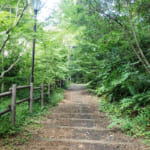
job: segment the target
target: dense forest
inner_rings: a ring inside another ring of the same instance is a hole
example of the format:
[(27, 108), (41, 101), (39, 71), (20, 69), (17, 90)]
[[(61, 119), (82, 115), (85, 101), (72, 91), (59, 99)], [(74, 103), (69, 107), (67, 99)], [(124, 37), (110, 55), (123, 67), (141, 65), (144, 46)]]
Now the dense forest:
[[(87, 85), (88, 90), (94, 93), (100, 98), (99, 107), (100, 110), (108, 113), (112, 120), (110, 127), (115, 125), (120, 126), (122, 130), (131, 135), (150, 137), (150, 59), (150, 0), (85, 0), (62, 0), (59, 6), (59, 10), (54, 10), (44, 22), (37, 20), (37, 33), (35, 34), (33, 30), (34, 19), (33, 18), (33, 10), (30, 4), (27, 0), (14, 0), (12, 1), (0, 0), (0, 56), (0, 76), (1, 92), (7, 91), (15, 82), (18, 85), (25, 85), (30, 83), (30, 74), (32, 51), (32, 40), (35, 35), (36, 37), (35, 72), (35, 86), (44, 83), (53, 83), (58, 80), (71, 80), (72, 82), (83, 83)], [(3, 102), (0, 102), (0, 108), (3, 108)]]
[[(29, 85), (30, 83), (32, 56), (33, 39), (36, 38), (35, 50), (34, 71), (34, 87), (40, 86), (42, 83), (47, 84), (51, 84), (51, 88), (52, 92), (51, 101), (50, 105), (55, 105), (63, 97), (62, 90), (58, 89), (53, 90), (54, 86), (53, 86), (57, 81), (66, 79), (68, 70), (66, 66), (67, 66), (67, 56), (66, 49), (63, 44), (63, 40), (64, 34), (58, 30), (49, 30), (45, 29), (49, 24), (49, 20), (44, 22), (38, 20), (38, 16), (36, 21), (37, 27), (37, 32), (34, 32), (33, 28), (34, 26), (34, 12), (31, 1), (23, 0), (15, 0), (9, 1), (5, 0), (1, 0), (0, 3), (0, 63), (0, 77), (1, 93), (7, 91), (11, 88), (13, 84), (17, 84), (17, 86)], [(28, 106), (27, 102), (17, 106), (16, 115), (16, 127), (14, 130), (11, 126), (10, 121), (10, 112), (0, 117), (0, 134), (4, 135), (6, 132), (13, 133), (19, 130), (20, 124), (24, 124), (23, 121), (31, 115), (28, 110)], [(6, 109), (11, 103), (11, 97), (4, 98), (0, 98), (0, 112)], [(17, 92), (17, 101), (23, 99), (29, 95), (29, 90), (25, 89)], [(42, 112), (44, 108), (40, 106), (40, 101), (34, 104), (33, 112), (37, 115)], [(38, 90), (34, 92), (34, 97), (40, 97), (40, 91)], [(37, 14), (40, 15), (40, 9)]]
[(63, 29), (69, 31), (75, 42), (72, 46), (69, 65), (70, 73), (73, 81), (81, 83), (86, 83), (89, 90), (101, 97), (100, 104), (100, 110), (107, 112), (112, 118), (113, 122), (110, 126), (118, 125), (129, 134), (140, 135), (150, 136), (149, 128), (150, 126), (150, 78), (150, 69), (149, 71), (150, 63), (149, 57), (150, 43), (150, 14), (149, 16), (150, 8), (150, 4), (149, 0), (135, 0), (137, 1), (129, 0), (111, 0), (107, 1), (99, 0), (91, 0), (67, 1), (63, 0), (61, 7), (62, 12), (61, 23), (63, 25)]

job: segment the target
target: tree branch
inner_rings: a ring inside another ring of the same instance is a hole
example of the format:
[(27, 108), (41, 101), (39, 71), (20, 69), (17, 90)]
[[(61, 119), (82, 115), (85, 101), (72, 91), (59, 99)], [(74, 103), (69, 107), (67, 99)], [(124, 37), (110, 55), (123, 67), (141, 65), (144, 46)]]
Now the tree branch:
[(8, 35), (4, 42), (3, 43), (0, 49), (0, 54), (4, 48), (5, 47), (7, 43), (10, 38), (10, 32), (15, 25), (16, 27), (19, 23), (24, 14), (24, 13), (28, 6), (28, 4), (27, 2), (23, 9), (21, 14), (16, 22), (13, 27), (8, 29), (6, 32), (7, 36)]
[(27, 2), (23, 9), (21, 14), (18, 19), (15, 25), (16, 27), (18, 25), (20, 21), (24, 14), (24, 13), (28, 6), (28, 4)]
[[(132, 43), (129, 37), (129, 33), (127, 27), (120, 22), (117, 18), (118, 17), (114, 17), (110, 15), (105, 13), (104, 11), (100, 9), (96, 9), (96, 11), (102, 14), (107, 17), (111, 20), (115, 21), (119, 26), (120, 24), (120, 26), (123, 31), (128, 42), (132, 49), (132, 50), (140, 61), (148, 73), (150, 74), (150, 69), (149, 67), (150, 65), (143, 52), (141, 48), (140, 47), (139, 43), (137, 39), (136, 34), (134, 30), (134, 29), (131, 19), (129, 19), (131, 26), (133, 35), (135, 39), (136, 43), (137, 46), (141, 54), (141, 56), (139, 55), (136, 49)], [(97, 2), (95, 0), (93, 1)], [(92, 6), (94, 7), (93, 4)]]
[(6, 70), (1, 73), (0, 78), (1, 80), (4, 76), (4, 75), (14, 68), (15, 65), (20, 61), (20, 57), (18, 57), (18, 59)]
[(130, 16), (129, 6), (127, 2), (128, 15), (129, 19), (129, 20), (131, 27), (134, 39), (135, 39), (136, 45), (145, 63), (148, 67), (150, 67), (150, 63), (149, 62), (145, 56), (142, 49), (141, 48), (136, 35), (133, 23), (132, 24), (131, 14)]
[(20, 0), (18, 0), (16, 13), (16, 18), (15, 16), (16, 20), (15, 18), (15, 25), (16, 23), (19, 11), (19, 8)]

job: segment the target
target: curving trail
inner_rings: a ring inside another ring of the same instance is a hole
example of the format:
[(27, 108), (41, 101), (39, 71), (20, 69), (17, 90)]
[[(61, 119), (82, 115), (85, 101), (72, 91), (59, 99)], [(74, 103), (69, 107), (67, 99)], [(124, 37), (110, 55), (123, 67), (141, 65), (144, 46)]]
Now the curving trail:
[(142, 145), (140, 140), (129, 137), (124, 136), (119, 129), (108, 129), (107, 127), (110, 122), (106, 115), (102, 112), (98, 112), (98, 100), (87, 92), (86, 91), (83, 85), (72, 84), (70, 88), (66, 91), (65, 98), (54, 110), (53, 108), (52, 114), (47, 117), (44, 121), (42, 121), (43, 126), (39, 129), (33, 131), (33, 138), (28, 145), (24, 145), (18, 146), (17, 149), (26, 150), (144, 150), (144, 146)]

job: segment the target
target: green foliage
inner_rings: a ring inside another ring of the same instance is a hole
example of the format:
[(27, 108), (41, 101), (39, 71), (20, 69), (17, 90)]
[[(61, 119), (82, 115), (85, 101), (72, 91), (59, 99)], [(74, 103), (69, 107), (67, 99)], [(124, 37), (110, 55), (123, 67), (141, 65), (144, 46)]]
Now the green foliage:
[[(148, 63), (145, 63), (145, 60), (149, 61), (150, 54), (149, 49), (150, 42), (149, 9), (149, 0), (125, 1), (127, 0), (111, 0), (107, 1), (97, 0), (92, 1), (82, 0), (78, 1), (70, 0), (62, 0), (59, 11), (52, 16), (47, 19), (45, 24), (37, 22), (37, 32), (36, 34), (32, 31), (33, 25), (31, 9), (27, 9), (17, 26), (13, 26), (16, 18), (12, 19), (16, 14), (16, 10), (13, 10), (11, 15), (10, 11), (5, 8), (5, 1), (1, 0), (0, 5), (2, 5), (2, 12), (0, 9), (0, 27), (1, 31), (5, 31), (10, 28), (9, 39), (2, 52), (0, 58), (1, 62), (0, 67), (0, 73), (8, 69), (10, 65), (14, 63), (17, 58), (22, 55), (20, 62), (11, 70), (5, 74), (4, 78), (0, 81), (2, 90), (8, 90), (12, 83), (16, 83), (19, 85), (29, 84), (30, 75), (32, 40), (34, 36), (36, 39), (35, 72), (35, 85), (39, 85), (43, 82), (52, 84), (59, 80), (70, 79), (75, 82), (81, 83), (87, 83), (87, 87), (92, 91), (103, 98), (100, 104), (100, 109), (114, 115), (112, 115), (114, 121), (113, 124), (119, 124), (123, 130), (130, 134), (150, 136), (148, 131), (150, 124), (149, 116), (150, 98), (150, 79), (148, 71), (149, 67)], [(0, 48), (7, 38), (8, 35), (4, 32), (0, 32), (1, 41), (0, 42)], [(45, 25), (55, 26), (56, 30), (45, 30)], [(6, 2), (11, 6), (17, 6), (17, 0), (12, 0), (14, 1)], [(51, 102), (54, 107), (58, 101), (60, 101), (54, 97), (54, 101)], [(8, 102), (6, 100), (0, 107), (1, 108), (7, 106)], [(23, 7), (23, 0), (18, 7)], [(23, 115), (21, 119), (25, 119)], [(2, 132), (6, 132), (4, 128)], [(6, 56), (6, 51), (8, 55)], [(7, 116), (5, 116), (7, 121)]]
[(51, 97), (51, 105), (53, 106), (57, 106), (57, 105), (64, 97), (64, 95), (62, 95), (62, 90), (60, 89), (56, 90), (58, 91), (54, 91), (52, 96)]
[[(149, 20), (149, 2), (141, 0), (135, 1), (120, 1), (116, 0), (112, 2), (112, 0), (108, 1), (94, 0), (96, 1), (88, 1), (84, 0), (75, 2), (73, 0), (68, 2), (64, 0), (62, 1), (61, 10), (64, 17), (60, 17), (61, 23), (61, 28), (64, 30), (68, 29), (74, 36), (75, 46), (71, 50), (70, 58), (68, 68), (69, 68), (72, 81), (80, 83), (87, 83), (87, 88), (103, 98), (100, 103), (100, 109), (108, 113), (112, 116), (113, 122), (111, 126), (116, 124), (120, 125), (121, 129), (131, 135), (142, 136), (144, 135), (149, 137), (150, 115), (149, 117), (150, 99), (150, 78), (144, 67), (133, 50), (133, 45), (141, 57), (137, 43), (138, 40), (141, 49), (145, 57), (149, 61), (150, 52), (149, 51), (149, 25), (147, 21)], [(132, 32), (134, 27), (135, 33)], [(131, 22), (134, 24), (132, 28)], [(135, 34), (137, 38), (136, 42)], [(64, 25), (68, 24), (67, 27)]]
[[(123, 131), (130, 135), (138, 136), (142, 136), (149, 137), (150, 139), (150, 135), (149, 128), (150, 124), (149, 120), (150, 116), (149, 112), (150, 106), (145, 107), (141, 106), (142, 107), (136, 106), (139, 104), (134, 99), (136, 96), (134, 98), (122, 99), (120, 103), (116, 102), (114, 103), (110, 103), (105, 100), (105, 98), (101, 99), (100, 102), (100, 110), (105, 112), (108, 113), (112, 120), (112, 122), (109, 126), (110, 128), (114, 126), (119, 126), (122, 130)], [(145, 95), (149, 96), (149, 93), (145, 94)]]
[[(31, 123), (29, 118), (37, 115), (38, 117), (42, 113), (48, 109), (48, 107), (56, 106), (59, 101), (63, 98), (63, 93), (61, 89), (56, 90), (52, 87), (55, 82), (59, 80), (64, 80), (68, 77), (67, 58), (67, 53), (66, 48), (63, 44), (66, 34), (62, 31), (57, 29), (52, 31), (45, 29), (47, 26), (51, 26), (52, 22), (50, 24), (48, 19), (46, 23), (37, 21), (37, 30), (36, 34), (33, 30), (34, 23), (33, 12), (29, 4), (27, 8), (23, 13), (23, 8), (28, 1), (24, 0), (19, 1), (17, 0), (13, 0), (9, 1), (1, 0), (0, 3), (0, 63), (0, 75), (6, 71), (3, 78), (0, 77), (0, 84), (1, 92), (8, 91), (9, 88), (12, 87), (12, 84), (17, 84), (17, 86), (25, 85), (29, 85), (30, 81), (31, 68), (32, 52), (32, 44), (33, 38), (36, 38), (35, 54), (34, 73), (34, 86), (38, 86), (44, 83), (44, 84), (51, 83), (51, 89), (53, 92), (50, 98), (46, 97), (45, 98), (47, 101), (45, 107), (40, 108), (40, 102), (35, 102), (33, 109), (34, 112), (32, 116), (29, 112), (28, 103), (21, 104), (17, 106), (16, 115), (16, 124), (15, 128), (12, 128), (10, 122), (10, 112), (0, 117), (0, 135), (4, 136), (7, 132), (11, 135), (21, 131), (21, 125)], [(11, 103), (11, 98), (7, 97), (0, 100), (0, 112), (6, 109)], [(29, 96), (29, 92), (27, 88), (27, 90), (22, 90), (17, 93), (17, 101), (24, 98)], [(34, 93), (34, 97), (39, 97), (41, 92), (37, 90)], [(12, 69), (8, 70), (16, 61), (20, 56), (20, 59), (18, 63), (14, 65)]]
[[(32, 41), (36, 36), (35, 60), (35, 67), (34, 71), (35, 77), (35, 85), (39, 85), (43, 82), (44, 83), (49, 83), (53, 84), (57, 80), (61, 80), (66, 78), (68, 72), (67, 65), (67, 61), (66, 57), (67, 53), (63, 45), (63, 41), (65, 34), (61, 31), (57, 30), (51, 31), (46, 30), (45, 27), (50, 25), (49, 20), (47, 20), (47, 24), (37, 21), (37, 32), (34, 34), (33, 27), (34, 24), (33, 13), (29, 4), (28, 8), (24, 12), (18, 24), (16, 26), (15, 24), (21, 14), (26, 1), (24, 0), (19, 2), (16, 0), (8, 2), (4, 1), (0, 2), (1, 6), (0, 15), (0, 37), (1, 39), (0, 44), (0, 48), (6, 43), (0, 53), (0, 61), (3, 63), (0, 63), (0, 75), (10, 67), (17, 59), (17, 58), (21, 56), (20, 61), (9, 71), (5, 74), (2, 80), (0, 79), (1, 90), (2, 91), (8, 91), (14, 82), (18, 85), (28, 85), (30, 81), (31, 67), (32, 53)], [(9, 29), (9, 33), (5, 32)], [(8, 41), (4, 41), (8, 38)], [(18, 9), (16, 8), (18, 5)]]
[(0, 14), (0, 31), (4, 31), (8, 29), (13, 23), (14, 19), (10, 17), (10, 16), (9, 12), (5, 11), (1, 11)]
[[(39, 117), (44, 113), (50, 108), (57, 105), (64, 97), (64, 91), (61, 89), (54, 89), (51, 94), (50, 98), (49, 99), (46, 95), (45, 98), (45, 106), (43, 107), (41, 107), (41, 103), (39, 99), (39, 101), (35, 101), (33, 105), (33, 114), (32, 114), (29, 112), (28, 103), (26, 102), (16, 107), (16, 118), (15, 127), (12, 127), (10, 122), (11, 120), (10, 115), (11, 117), (10, 113), (4, 114), (6, 115), (1, 116), (0, 121), (1, 122), (0, 127), (0, 134), (1, 138), (3, 136), (7, 137), (5, 136), (10, 135), (14, 135), (19, 132), (20, 132), (24, 129), (24, 125), (25, 126), (32, 123), (32, 118), (36, 116)], [(1, 102), (1, 109), (5, 109), (6, 107), (4, 106), (8, 106), (9, 103), (10, 105), (10, 100), (6, 99), (5, 98), (5, 103), (7, 105), (4, 105), (4, 103)], [(39, 92), (38, 92), (34, 94), (34, 97), (39, 97)], [(24, 97), (26, 96), (26, 92), (24, 90), (24, 94), (22, 94), (22, 97)]]

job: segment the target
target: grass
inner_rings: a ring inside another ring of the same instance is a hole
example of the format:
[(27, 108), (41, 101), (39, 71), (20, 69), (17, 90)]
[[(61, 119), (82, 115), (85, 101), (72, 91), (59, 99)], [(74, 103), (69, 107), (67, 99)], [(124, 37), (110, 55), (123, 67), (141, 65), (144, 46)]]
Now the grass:
[[(12, 128), (10, 124), (10, 115), (9, 113), (1, 117), (0, 120), (0, 144), (1, 149), (14, 150), (16, 150), (16, 146), (28, 143), (33, 137), (31, 131), (31, 130), (36, 129), (38, 129), (42, 127), (40, 120), (42, 120), (47, 116), (51, 114), (51, 111), (53, 107), (57, 106), (57, 105), (64, 97), (64, 90), (62, 89), (55, 89), (51, 94), (51, 96), (49, 97), (45, 97), (45, 106), (41, 108), (40, 101), (35, 102), (33, 106), (33, 114), (29, 113), (28, 107), (28, 103), (24, 103), (18, 106), (16, 112), (16, 120), (15, 127)], [(38, 92), (33, 96), (37, 97)]]
[[(15, 127), (12, 127), (11, 125), (11, 121), (10, 112), (0, 117), (0, 137), (3, 138), (1, 137), (5, 138), (9, 136), (13, 136), (23, 131), (25, 126), (30, 125), (28, 124), (33, 124), (33, 118), (38, 118), (44, 114), (46, 114), (48, 109), (53, 107), (55, 106), (63, 99), (64, 95), (64, 90), (62, 89), (55, 89), (51, 94), (50, 98), (47, 96), (45, 96), (45, 106), (43, 107), (41, 107), (41, 103), (40, 100), (35, 102), (34, 101), (33, 107), (33, 111), (32, 115), (29, 111), (28, 104), (28, 102), (22, 103), (24, 104), (17, 105), (16, 110), (16, 118)], [(0, 106), (0, 109), (4, 110), (3, 109), (7, 108), (8, 104), (10, 104), (10, 99), (4, 99), (0, 104), (1, 108)], [(34, 94), (34, 97), (39, 97), (39, 92), (38, 92)], [(19, 95), (18, 98), (20, 98)]]

